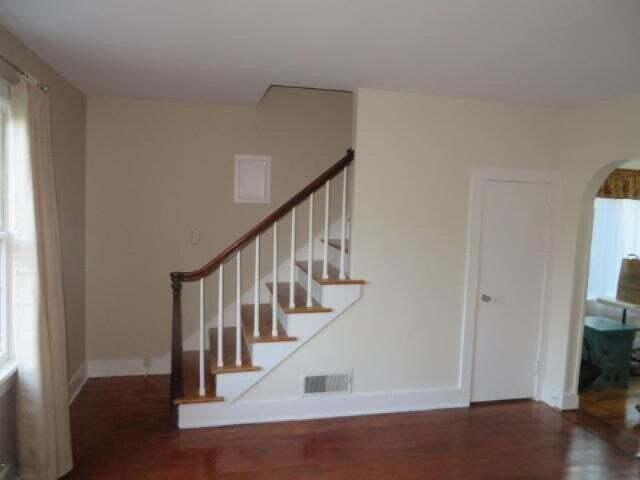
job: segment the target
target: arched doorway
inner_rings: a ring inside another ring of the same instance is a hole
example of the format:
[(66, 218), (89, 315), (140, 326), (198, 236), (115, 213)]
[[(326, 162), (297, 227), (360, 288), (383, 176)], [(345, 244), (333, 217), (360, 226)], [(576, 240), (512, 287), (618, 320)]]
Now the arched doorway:
[(638, 376), (630, 376), (632, 356), (631, 349), (634, 339), (634, 329), (640, 330), (640, 309), (621, 301), (616, 294), (620, 264), (627, 253), (640, 253), (640, 160), (621, 160), (612, 162), (599, 170), (592, 178), (585, 192), (579, 239), (580, 260), (576, 266), (578, 284), (575, 293), (578, 298), (576, 314), (580, 320), (575, 333), (575, 356), (573, 364), (573, 384), (576, 389), (580, 386), (581, 409), (614, 425), (631, 429), (640, 423), (640, 414), (633, 409), (640, 400), (640, 368), (635, 369)]

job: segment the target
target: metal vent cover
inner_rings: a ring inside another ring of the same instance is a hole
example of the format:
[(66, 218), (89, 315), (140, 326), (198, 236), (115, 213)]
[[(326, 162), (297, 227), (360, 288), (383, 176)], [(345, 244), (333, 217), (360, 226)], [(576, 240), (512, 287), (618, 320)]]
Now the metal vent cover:
[(351, 393), (352, 373), (338, 373), (336, 374), (320, 374), (303, 376), (303, 395), (316, 395), (340, 393)]

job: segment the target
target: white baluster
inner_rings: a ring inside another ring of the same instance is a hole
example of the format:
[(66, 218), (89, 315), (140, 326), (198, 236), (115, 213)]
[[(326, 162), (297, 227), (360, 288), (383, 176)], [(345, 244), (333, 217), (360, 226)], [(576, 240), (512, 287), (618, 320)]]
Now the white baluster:
[(219, 269), (218, 296), (218, 318), (217, 341), (217, 365), (219, 368), (223, 367), (223, 330), (224, 326), (223, 313), (224, 307), (223, 305), (224, 301), (223, 297), (224, 285), (224, 264), (220, 264)]
[(313, 217), (314, 195), (315, 194), (311, 193), (309, 199), (309, 213), (308, 236), (308, 254), (307, 277), (307, 294), (306, 307), (312, 307), (312, 295), (311, 291), (312, 287), (312, 277), (313, 255)]
[(277, 297), (278, 291), (278, 274), (277, 267), (278, 269), (277, 250), (277, 222), (274, 222), (273, 227), (273, 279), (272, 302), (272, 336), (277, 337), (278, 335), (278, 321), (277, 317), (278, 305), (278, 301)]
[(323, 267), (322, 278), (327, 280), (328, 276), (328, 247), (329, 221), (330, 199), (330, 180), (326, 180), (325, 197), (324, 224), (324, 234), (323, 257)]
[(205, 396), (205, 355), (204, 351), (205, 347), (205, 311), (204, 288), (204, 278), (200, 280), (200, 308), (199, 331), (200, 335), (199, 342), (199, 396)]
[(292, 210), (291, 219), (291, 234), (290, 257), (291, 264), (290, 267), (289, 290), (289, 308), (295, 308), (295, 258), (296, 236), (296, 210), (295, 206)]
[(255, 256), (254, 279), (254, 318), (253, 337), (259, 337), (260, 335), (259, 327), (260, 313), (260, 234), (257, 234), (255, 242)]
[(239, 249), (236, 256), (236, 327), (236, 358), (235, 362), (238, 367), (242, 365), (241, 338), (242, 331), (241, 320), (241, 253)]
[(345, 248), (346, 226), (346, 218), (347, 214), (346, 210), (347, 202), (347, 183), (348, 179), (347, 177), (348, 167), (345, 166), (343, 176), (342, 203), (341, 235), (340, 254), (340, 264), (339, 279), (346, 279), (345, 268)]

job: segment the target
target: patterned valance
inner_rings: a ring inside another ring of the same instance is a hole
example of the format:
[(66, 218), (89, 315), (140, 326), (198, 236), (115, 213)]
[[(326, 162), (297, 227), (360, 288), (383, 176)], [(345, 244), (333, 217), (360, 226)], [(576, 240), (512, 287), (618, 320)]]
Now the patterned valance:
[(640, 200), (640, 170), (620, 169), (616, 169), (607, 178), (597, 194), (598, 197), (616, 199), (633, 199)]

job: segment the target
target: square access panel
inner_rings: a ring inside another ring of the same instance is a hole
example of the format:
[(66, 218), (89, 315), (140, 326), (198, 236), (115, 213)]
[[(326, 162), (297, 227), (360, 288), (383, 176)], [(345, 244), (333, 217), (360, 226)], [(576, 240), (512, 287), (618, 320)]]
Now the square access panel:
[(235, 170), (234, 193), (234, 201), (237, 203), (270, 203), (271, 199), (271, 157), (263, 155), (252, 155), (236, 154), (234, 157)]

